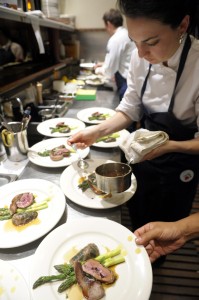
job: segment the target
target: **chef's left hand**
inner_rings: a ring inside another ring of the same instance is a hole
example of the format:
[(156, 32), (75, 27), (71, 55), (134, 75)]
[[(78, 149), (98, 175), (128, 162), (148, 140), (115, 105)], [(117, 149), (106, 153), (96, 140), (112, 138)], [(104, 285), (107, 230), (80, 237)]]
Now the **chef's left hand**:
[(171, 149), (172, 141), (167, 141), (166, 143), (154, 149), (143, 157), (142, 161), (149, 160), (151, 160), (155, 158), (163, 155), (169, 152), (171, 152)]

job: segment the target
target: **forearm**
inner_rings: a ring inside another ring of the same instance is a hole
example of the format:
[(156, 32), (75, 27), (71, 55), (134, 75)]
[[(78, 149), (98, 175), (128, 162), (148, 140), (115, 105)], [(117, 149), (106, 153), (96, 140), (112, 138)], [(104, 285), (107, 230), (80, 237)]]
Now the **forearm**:
[(195, 213), (187, 217), (176, 222), (176, 224), (182, 233), (184, 237), (185, 241), (186, 241), (199, 237), (199, 212), (197, 213)]
[(170, 152), (177, 152), (191, 154), (199, 154), (199, 138), (194, 139), (185, 141), (170, 141)]
[(116, 112), (116, 114), (112, 117), (109, 119), (108, 119), (97, 126), (98, 128), (98, 138), (104, 136), (111, 134), (111, 133), (119, 131), (126, 128), (133, 122), (128, 116), (121, 112)]

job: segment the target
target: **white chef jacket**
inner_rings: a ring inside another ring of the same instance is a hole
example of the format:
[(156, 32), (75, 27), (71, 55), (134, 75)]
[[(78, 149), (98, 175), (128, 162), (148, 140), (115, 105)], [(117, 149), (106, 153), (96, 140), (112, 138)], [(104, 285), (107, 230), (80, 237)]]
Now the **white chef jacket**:
[(110, 38), (107, 44), (107, 46), (105, 60), (102, 67), (101, 67), (99, 71), (107, 77), (112, 78), (117, 71), (125, 78), (127, 78), (130, 61), (132, 52), (135, 47), (135, 44), (129, 38), (127, 29), (121, 26), (117, 28), (115, 32)]
[[(190, 124), (196, 121), (199, 129), (199, 78), (198, 80), (199, 72), (199, 40), (198, 40), (191, 36), (192, 44), (187, 57), (183, 72), (176, 88), (173, 112), (177, 119), (181, 120), (183, 125)], [(142, 101), (145, 107), (149, 113), (160, 112), (167, 112), (173, 92), (180, 58), (185, 40), (179, 47), (175, 54), (168, 60), (168, 68), (161, 63), (152, 65), (145, 92)], [(124, 112), (128, 116), (134, 121), (140, 121), (143, 114), (140, 98), (141, 90), (143, 83), (148, 71), (149, 62), (144, 59), (139, 57), (137, 49), (134, 49), (132, 56), (127, 82), (128, 87), (122, 100), (116, 110)], [(199, 132), (197, 132), (195, 136), (199, 136)]]

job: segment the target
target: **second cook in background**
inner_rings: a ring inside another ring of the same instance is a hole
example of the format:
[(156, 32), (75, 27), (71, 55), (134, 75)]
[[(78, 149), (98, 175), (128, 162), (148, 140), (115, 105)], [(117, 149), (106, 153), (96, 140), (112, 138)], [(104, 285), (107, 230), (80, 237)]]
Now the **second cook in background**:
[(198, 183), (199, 171), (199, 83), (198, 79), (199, 61), (199, 41), (194, 37), (197, 6), (196, 1), (182, 0), (167, 0), (163, 1), (155, 0), (117, 0), (121, 10), (125, 15), (127, 23), (129, 37), (134, 41), (137, 48), (133, 52), (129, 73), (128, 88), (113, 117), (97, 125), (79, 132), (70, 139), (70, 143), (76, 143), (78, 147), (83, 148), (91, 145), (98, 138), (128, 127), (132, 121), (138, 122), (144, 117), (144, 127), (151, 131), (165, 131), (169, 136), (169, 141), (153, 150), (144, 157), (142, 162), (133, 165), (133, 172), (137, 180), (137, 191), (128, 204), (134, 230), (148, 222), (155, 221), (175, 221), (187, 216), (190, 212)]
[(106, 51), (105, 62), (96, 64), (95, 69), (95, 73), (104, 75), (107, 77), (115, 80), (118, 89), (120, 100), (121, 100), (127, 87), (127, 76), (131, 57), (132, 51), (135, 47), (134, 43), (129, 38), (127, 30), (123, 26), (123, 18), (119, 10), (112, 9), (105, 13), (103, 17), (105, 27), (109, 35), (111, 36), (108, 42)]

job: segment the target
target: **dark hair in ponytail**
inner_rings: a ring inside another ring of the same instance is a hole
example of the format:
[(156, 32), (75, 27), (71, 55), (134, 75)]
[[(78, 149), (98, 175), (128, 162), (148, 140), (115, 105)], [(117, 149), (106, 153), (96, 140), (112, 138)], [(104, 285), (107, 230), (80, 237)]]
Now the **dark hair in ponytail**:
[(169, 25), (173, 28), (177, 28), (183, 19), (185, 15), (190, 15), (190, 22), (188, 30), (188, 33), (193, 35), (197, 37), (199, 36), (199, 0), (117, 0), (117, 3), (120, 10), (126, 17), (133, 18), (143, 17), (157, 20), (165, 24)]

